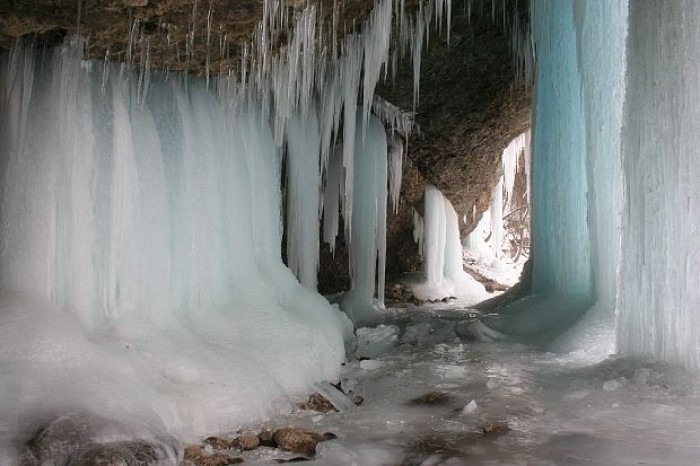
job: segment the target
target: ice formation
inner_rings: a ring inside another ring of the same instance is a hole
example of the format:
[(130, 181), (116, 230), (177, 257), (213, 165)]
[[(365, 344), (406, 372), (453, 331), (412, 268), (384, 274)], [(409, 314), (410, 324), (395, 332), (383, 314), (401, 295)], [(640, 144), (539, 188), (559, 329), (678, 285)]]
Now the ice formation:
[[(150, 77), (150, 89), (144, 102), (138, 99), (138, 82), (110, 67), (108, 83), (102, 95), (102, 70), (81, 60), (82, 42), (75, 40), (45, 59), (20, 44), (3, 61), (0, 131), (3, 171), (0, 298), (1, 372), (0, 431), (25, 436), (34, 433), (30, 420), (50, 420), (65, 411), (80, 411), (134, 427), (130, 430), (180, 439), (226, 429), (269, 412), (271, 399), (309, 389), (313, 381), (335, 376), (344, 357), (342, 317), (322, 297), (303, 288), (281, 261), (280, 158), (272, 132), (254, 102), (234, 108), (222, 104), (204, 82), (190, 79), (186, 89), (181, 79), (155, 74)], [(0, 450), (12, 452), (4, 433)], [(109, 431), (93, 433), (104, 441), (111, 439)]]
[(531, 296), (509, 306), (513, 317), (493, 326), (499, 330), (533, 338), (537, 335), (551, 334), (565, 328), (597, 302), (586, 322), (563, 337), (557, 344), (561, 348), (570, 348), (571, 344), (607, 355), (613, 349), (611, 321), (615, 307), (617, 260), (620, 248), (619, 229), (620, 194), (622, 182), (619, 169), (622, 104), (624, 93), (625, 42), (627, 21), (627, 4), (626, 0), (581, 2), (548, 0), (532, 0), (531, 5), (531, 25), (534, 45), (537, 52), (536, 83), (532, 137), (532, 231), (534, 258)]
[(629, 3), (629, 18), (627, 97), (622, 136), (623, 155), (622, 168), (625, 180), (625, 216), (623, 220), (618, 332), (620, 349), (626, 352), (651, 355), (693, 368), (700, 366), (700, 307), (698, 230), (700, 194), (697, 181), (700, 174), (698, 122), (700, 118), (700, 34), (697, 25), (700, 14), (700, 4), (692, 0), (674, 2)]
[(421, 299), (441, 299), (447, 297), (454, 297), (460, 299), (463, 304), (467, 305), (476, 303), (489, 297), (482, 285), (463, 270), (462, 244), (459, 235), (459, 227), (457, 215), (450, 201), (434, 186), (428, 185), (425, 190), (424, 197), (424, 218), (414, 212), (414, 234), (421, 241), (423, 261), (423, 277), (417, 282), (411, 284), (414, 293)]
[[(107, 421), (105, 429), (92, 434), (102, 442), (136, 435), (165, 445), (176, 456), (179, 442), (206, 433), (228, 430), (271, 411), (271, 401), (290, 393), (308, 391), (316, 381), (338, 375), (350, 322), (315, 292), (320, 219), (323, 214), (323, 237), (333, 248), (342, 213), (350, 249), (352, 288), (343, 303), (357, 323), (377, 323), (384, 293), (385, 227), (389, 184), (394, 205), (398, 202), (403, 147), (396, 135), (411, 132), (413, 117), (374, 100), (375, 83), (386, 74), (390, 55), (405, 48), (428, 23), (411, 19), (405, 4), (382, 0), (356, 32), (337, 38), (337, 17), (332, 32), (320, 27), (322, 15), (313, 4), (291, 14), (284, 1), (265, 1), (263, 19), (253, 42), (243, 49), (240, 75), (206, 68), (205, 78), (150, 71), (150, 39), (137, 19), (130, 30), (125, 64), (82, 62), (83, 43), (77, 38), (44, 57), (21, 42), (0, 59), (0, 146), (2, 150), (0, 313), (1, 365), (0, 463), (14, 456), (12, 448), (36, 432), (36, 422), (49, 422), (68, 410)], [(289, 269), (281, 263), (281, 184), (285, 175)], [(189, 68), (198, 34), (191, 30), (182, 51), (174, 44), (179, 65)], [(425, 17), (444, 11), (445, 0), (436, 0), (420, 7)], [(207, 50), (214, 54), (211, 8), (207, 13)], [(390, 156), (384, 125), (370, 113), (376, 111), (392, 132)], [(226, 38), (219, 38), (219, 54), (229, 54)], [(281, 35), (288, 37), (287, 46), (277, 53)], [(394, 15), (402, 25), (392, 36)]]
[[(383, 307), (386, 246), (387, 186), (387, 142), (384, 127), (376, 117), (371, 116), (364, 136), (358, 131), (356, 135), (354, 159), (354, 173), (351, 179), (355, 184), (352, 215), (353, 215), (350, 243), (350, 268), (351, 288), (341, 302), (341, 306), (356, 325), (375, 325), (382, 320), (379, 310)], [(362, 115), (358, 113), (357, 123), (361, 123)]]
[(296, 275), (301, 283), (311, 289), (316, 290), (319, 257), (319, 221), (321, 176), (319, 123), (313, 107), (305, 118), (297, 115), (290, 119), (287, 126), (288, 167), (287, 216), (287, 262), (289, 267)]

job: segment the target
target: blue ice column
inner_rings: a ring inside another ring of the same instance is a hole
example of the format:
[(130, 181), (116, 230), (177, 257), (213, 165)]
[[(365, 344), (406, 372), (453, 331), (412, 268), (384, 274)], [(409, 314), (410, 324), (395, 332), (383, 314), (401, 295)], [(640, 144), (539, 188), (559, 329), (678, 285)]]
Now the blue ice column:
[(587, 220), (587, 183), (585, 121), (582, 105), (580, 72), (577, 57), (577, 41), (572, 0), (532, 0), (531, 8), (537, 64), (533, 127), (533, 261), (533, 292), (537, 294), (551, 294), (564, 295), (583, 301), (590, 300), (592, 288), (590, 264), (590, 244)]
[(533, 188), (533, 270), (532, 295), (507, 307), (508, 318), (492, 326), (506, 333), (521, 335), (544, 335), (552, 337), (578, 319), (598, 300), (596, 316), (604, 315), (611, 334), (614, 309), (619, 251), (620, 187), (620, 127), (624, 89), (625, 38), (627, 15), (627, 0), (531, 0), (533, 38), (536, 51), (537, 68), (533, 118)]

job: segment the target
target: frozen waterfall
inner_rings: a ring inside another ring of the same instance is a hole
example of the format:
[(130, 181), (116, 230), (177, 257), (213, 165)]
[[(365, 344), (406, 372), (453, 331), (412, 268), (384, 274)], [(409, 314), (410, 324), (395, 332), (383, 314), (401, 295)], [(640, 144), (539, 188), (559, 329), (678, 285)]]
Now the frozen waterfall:
[(482, 285), (464, 271), (462, 253), (462, 244), (460, 239), (458, 217), (450, 202), (435, 186), (427, 185), (424, 194), (424, 215), (422, 219), (418, 213), (414, 213), (414, 236), (419, 240), (423, 258), (423, 274), (410, 285), (418, 298), (424, 300), (450, 298), (457, 298), (462, 305), (472, 305), (490, 297)]
[(696, 26), (700, 8), (695, 1), (659, 2), (532, 0), (531, 7), (533, 38), (538, 55), (533, 132), (533, 234), (534, 266), (531, 295), (505, 308), (507, 318), (490, 324), (498, 330), (532, 341), (537, 336), (554, 336), (582, 315), (583, 319), (554, 343), (559, 350), (581, 348), (604, 356), (615, 350), (628, 354), (651, 356), (697, 369), (700, 352), (697, 269), (700, 262), (695, 227), (699, 194), (694, 186), (700, 167), (697, 161), (698, 133), (694, 126), (700, 116), (698, 104), (700, 35)]
[(622, 223), (622, 246), (618, 324), (619, 346), (623, 352), (651, 355), (693, 368), (700, 364), (700, 290), (698, 279), (700, 267), (700, 250), (698, 243), (698, 228), (700, 220), (700, 163), (698, 122), (700, 118), (700, 28), (700, 4), (693, 0), (681, 0), (674, 2), (630, 2), (628, 53), (627, 94), (622, 137), (623, 152), (622, 165), (625, 182), (625, 216)]
[[(105, 89), (101, 66), (81, 61), (82, 44), (78, 41), (57, 48), (51, 59), (19, 45), (3, 58), (0, 76), (0, 142), (3, 179), (0, 242), (0, 339), (3, 343), (0, 355), (0, 451), (12, 455), (5, 432), (21, 436), (33, 434), (31, 420), (50, 419), (66, 411), (88, 412), (124, 426), (129, 435), (172, 435), (179, 439), (225, 430), (271, 411), (270, 401), (289, 393), (309, 390), (313, 381), (335, 377), (344, 358), (343, 333), (346, 320), (318, 294), (302, 287), (281, 261), (280, 153), (255, 101), (235, 107), (224, 105), (205, 83), (191, 79), (186, 89), (181, 78), (153, 73), (147, 98), (139, 103), (136, 81), (111, 66)], [(107, 440), (122, 433), (93, 432)]]

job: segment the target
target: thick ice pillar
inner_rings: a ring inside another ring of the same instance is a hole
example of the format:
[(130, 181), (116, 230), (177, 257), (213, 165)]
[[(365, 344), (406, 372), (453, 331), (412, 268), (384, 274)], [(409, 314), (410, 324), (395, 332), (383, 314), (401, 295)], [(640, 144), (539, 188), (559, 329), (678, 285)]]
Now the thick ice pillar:
[[(512, 316), (493, 326), (507, 333), (532, 336), (539, 335), (548, 340), (569, 326), (595, 304), (595, 312), (589, 313), (583, 325), (565, 336), (564, 340), (578, 340), (577, 346), (603, 353), (611, 351), (614, 336), (613, 321), (618, 265), (621, 179), (620, 168), (620, 131), (624, 85), (625, 44), (627, 17), (627, 0), (531, 0), (533, 36), (537, 53), (537, 74), (532, 133), (533, 296), (511, 306)], [(573, 348), (560, 340), (560, 347)]]
[(535, 255), (533, 275), (533, 292), (542, 294), (557, 293), (585, 300), (591, 297), (590, 245), (587, 221), (587, 185), (585, 123), (582, 105), (580, 72), (577, 57), (577, 41), (574, 19), (574, 2), (557, 0), (532, 0), (533, 35), (537, 50), (537, 67), (533, 130), (533, 251)]
[(700, 133), (697, 126), (700, 119), (700, 3), (695, 0), (662, 1), (630, 1), (629, 20), (627, 95), (623, 135), (623, 169), (626, 181), (625, 199), (627, 216), (623, 222), (618, 328), (620, 350), (627, 353), (648, 354), (691, 367), (698, 367), (698, 346), (700, 342), (700, 243), (698, 239), (700, 228)]
[(319, 187), (321, 182), (320, 163), (320, 138), (318, 120), (313, 106), (306, 116), (296, 115), (289, 120), (287, 128), (288, 154), (288, 182), (287, 215), (288, 223), (287, 254), (289, 267), (303, 285), (312, 290), (316, 291), (319, 254)]
[[(378, 310), (383, 307), (384, 291), (386, 244), (387, 180), (387, 140), (383, 125), (376, 117), (370, 116), (365, 134), (358, 130), (355, 136), (353, 174), (351, 180), (354, 185), (354, 192), (352, 200), (352, 214), (350, 248), (350, 263), (351, 289), (344, 298), (341, 306), (356, 325), (375, 325), (383, 320)], [(358, 111), (357, 122), (359, 128), (362, 115)]]

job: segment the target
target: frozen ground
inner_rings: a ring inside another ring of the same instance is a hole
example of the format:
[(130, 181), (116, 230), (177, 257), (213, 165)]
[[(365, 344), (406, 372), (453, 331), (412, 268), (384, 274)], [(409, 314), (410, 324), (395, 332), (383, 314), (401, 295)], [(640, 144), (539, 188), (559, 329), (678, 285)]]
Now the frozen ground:
[[(334, 466), (411, 465), (695, 465), (700, 464), (700, 407), (696, 379), (680, 369), (648, 361), (612, 358), (600, 362), (583, 350), (560, 356), (519, 345), (464, 342), (455, 336), (454, 325), (474, 317), (467, 311), (413, 311), (397, 315), (394, 321), (402, 331), (404, 343), (377, 357), (377, 363), (354, 361), (347, 364), (343, 376), (343, 386), (364, 397), (364, 404), (341, 414), (298, 413), (275, 421), (274, 426), (295, 425), (338, 435), (338, 439), (319, 444), (317, 458), (305, 464)], [(435, 405), (414, 405), (411, 400), (433, 390), (449, 394), (447, 403)], [(260, 449), (247, 454), (246, 464), (270, 464), (277, 454), (274, 450)], [(482, 434), (482, 427), (491, 420), (508, 423), (511, 431), (501, 434)], [(360, 366), (381, 367), (371, 370), (363, 370)]]

